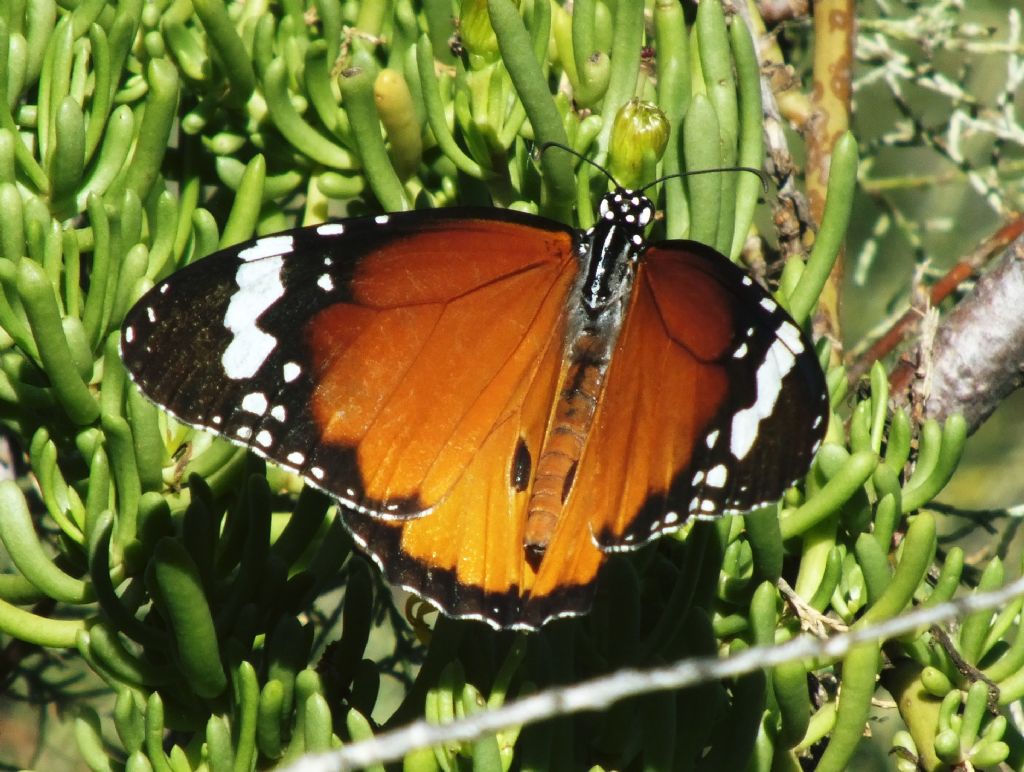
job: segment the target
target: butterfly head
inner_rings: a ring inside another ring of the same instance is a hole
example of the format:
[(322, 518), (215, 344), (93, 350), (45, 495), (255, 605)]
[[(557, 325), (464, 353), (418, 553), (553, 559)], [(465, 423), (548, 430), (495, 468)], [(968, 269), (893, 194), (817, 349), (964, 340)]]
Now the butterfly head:
[(583, 294), (585, 307), (593, 315), (598, 315), (627, 295), (637, 261), (644, 245), (644, 232), (653, 218), (654, 208), (650, 200), (638, 191), (618, 188), (602, 197), (599, 207), (599, 221), (586, 233), (584, 257), (587, 261)]
[(599, 203), (599, 213), (602, 220), (615, 224), (627, 230), (631, 230), (641, 236), (653, 217), (654, 209), (653, 204), (643, 193), (619, 187), (604, 195)]

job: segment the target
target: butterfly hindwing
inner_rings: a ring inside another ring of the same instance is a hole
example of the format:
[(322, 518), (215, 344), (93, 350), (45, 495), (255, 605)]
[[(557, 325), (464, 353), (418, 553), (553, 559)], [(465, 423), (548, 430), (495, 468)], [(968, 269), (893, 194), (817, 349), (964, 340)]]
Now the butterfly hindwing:
[[(396, 521), (348, 510), (341, 514), (358, 543), (374, 558), (389, 581), (428, 599), (450, 616), (480, 619), (499, 627), (536, 627), (547, 617), (533, 618), (534, 605), (526, 605), (534, 578), (534, 567), (527, 561), (523, 548), (525, 519), (530, 471), (547, 422), (551, 399), (562, 362), (562, 336), (547, 335), (545, 347), (509, 405), (506, 417), (499, 421), (448, 494), (425, 517)], [(536, 332), (557, 327), (564, 316), (560, 304), (545, 304), (535, 318)], [(589, 604), (589, 594), (574, 600), (562, 592), (559, 597), (569, 601), (554, 608), (546, 602), (543, 614), (583, 613)]]

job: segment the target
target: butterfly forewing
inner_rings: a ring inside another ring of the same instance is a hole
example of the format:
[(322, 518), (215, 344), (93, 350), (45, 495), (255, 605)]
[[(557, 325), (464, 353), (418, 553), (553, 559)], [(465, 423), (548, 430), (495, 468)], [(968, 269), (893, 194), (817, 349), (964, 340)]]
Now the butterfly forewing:
[[(123, 360), (143, 392), (180, 419), (217, 432), (298, 473), (352, 507), (390, 517), (414, 516), (430, 509), (451, 488), (500, 418), (556, 329), (530, 330), (543, 307), (563, 308), (576, 267), (569, 229), (525, 214), (463, 211), (397, 215), (295, 230), (224, 251), (184, 269), (150, 291), (125, 318), (121, 343)], [(490, 245), (493, 237), (525, 243), (527, 249), (496, 252)]]

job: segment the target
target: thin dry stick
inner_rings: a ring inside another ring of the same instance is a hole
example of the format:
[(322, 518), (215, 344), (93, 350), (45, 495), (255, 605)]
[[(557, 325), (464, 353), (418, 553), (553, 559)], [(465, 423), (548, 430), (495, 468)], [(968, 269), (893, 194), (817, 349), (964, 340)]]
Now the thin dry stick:
[(1001, 607), (1024, 593), (1023, 577), (1000, 589), (960, 598), (930, 607), (922, 607), (876, 625), (821, 639), (804, 635), (782, 644), (754, 647), (724, 659), (709, 657), (682, 660), (669, 666), (645, 670), (626, 669), (566, 687), (554, 688), (507, 703), (501, 708), (483, 712), (443, 725), (434, 725), (422, 720), (332, 752), (310, 755), (287, 767), (285, 772), (339, 772), (397, 760), (414, 750), (443, 744), (473, 741), (513, 726), (524, 726), (555, 717), (590, 711), (600, 711), (623, 699), (659, 691), (680, 689), (740, 675), (787, 662), (806, 659), (835, 660), (843, 657), (857, 644), (901, 636), (955, 617)]

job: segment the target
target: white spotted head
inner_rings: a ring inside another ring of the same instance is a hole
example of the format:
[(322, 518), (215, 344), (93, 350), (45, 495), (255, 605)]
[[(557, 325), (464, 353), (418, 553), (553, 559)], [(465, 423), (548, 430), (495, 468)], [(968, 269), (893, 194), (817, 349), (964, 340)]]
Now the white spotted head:
[(617, 189), (603, 196), (599, 205), (599, 211), (601, 219), (611, 221), (617, 225), (631, 231), (638, 233), (642, 236), (643, 232), (653, 219), (654, 207), (651, 201), (642, 193), (622, 188)]

